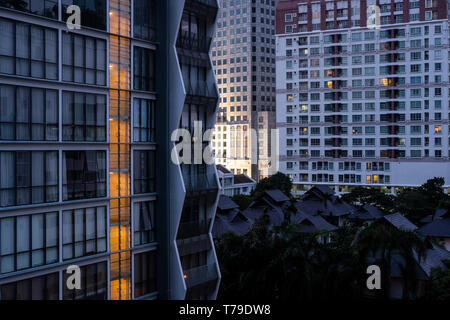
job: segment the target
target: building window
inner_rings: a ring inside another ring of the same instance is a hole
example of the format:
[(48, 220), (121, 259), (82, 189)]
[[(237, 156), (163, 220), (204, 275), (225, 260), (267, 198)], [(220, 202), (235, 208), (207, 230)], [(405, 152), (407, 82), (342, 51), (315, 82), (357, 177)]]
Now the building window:
[(154, 91), (155, 87), (154, 80), (154, 51), (147, 49), (138, 47), (134, 47), (134, 67), (133, 65), (134, 73), (134, 90), (150, 91)]
[(24, 280), (10, 283), (0, 286), (0, 300), (59, 300), (59, 273), (52, 273), (49, 274)]
[(58, 95), (56, 90), (52, 90), (4, 85), (0, 85), (0, 140), (7, 140), (24, 141), (28, 140), (37, 141), (54, 141), (58, 140)]
[(106, 207), (95, 207), (91, 208), (84, 208), (65, 211), (63, 213), (63, 260), (66, 260), (99, 253), (106, 252), (107, 248), (106, 231), (107, 222)]
[(144, 295), (149, 294), (156, 291), (156, 251), (144, 252), (146, 253), (136, 254), (134, 257), (134, 299)]
[(92, 264), (80, 267), (81, 275), (81, 290), (69, 290), (66, 284), (70, 274), (63, 272), (64, 277), (63, 280), (63, 300), (107, 300), (107, 262), (99, 262), (101, 263)]
[(155, 142), (155, 101), (150, 100), (146, 99), (142, 99), (134, 98), (134, 112), (133, 116), (134, 130), (134, 142)]
[[(80, 7), (81, 11), (81, 25), (97, 29), (106, 30), (106, 0), (94, 0), (96, 1), (88, 0), (62, 0), (62, 15), (63, 21), (67, 21), (70, 15), (67, 12), (67, 7), (71, 5), (76, 5)], [(35, 1), (31, 0), (29, 1)]]
[(137, 194), (147, 193), (151, 193), (155, 191), (155, 151), (145, 150), (138, 150), (134, 152), (134, 193)]
[(105, 40), (64, 32), (63, 35), (62, 61), (63, 69), (63, 81), (105, 86), (106, 84), (106, 42)]
[(106, 196), (106, 151), (63, 151), (63, 201), (82, 199), (104, 197)]
[(106, 95), (100, 95), (79, 93), (63, 91), (63, 96), (63, 141), (106, 141)]
[(0, 1), (0, 6), (33, 14), (48, 17), (46, 18), (57, 19), (58, 15), (58, 0), (42, 0), (38, 1), (34, 0), (24, 0), (20, 1), (8, 0)]
[(139, 202), (134, 204), (134, 243), (136, 246), (145, 244), (150, 243), (155, 241), (155, 202), (149, 201), (144, 202)]
[(17, 151), (7, 152), (0, 152), (0, 170), (1, 174), (0, 183), (0, 207), (33, 204), (58, 201), (58, 155), (56, 151)]
[(56, 30), (36, 26), (24, 23), (16, 22), (4, 19), (0, 19), (0, 39), (2, 39), (2, 44), (0, 47), (0, 73), (53, 80), (58, 79), (57, 65), (58, 63), (58, 35)]
[(134, 0), (134, 37), (149, 41), (154, 40), (155, 34), (155, 15), (156, 9), (154, 0)]
[(4, 218), (0, 219), (0, 274), (2, 274), (58, 262), (59, 255), (58, 252), (58, 212), (45, 213)]

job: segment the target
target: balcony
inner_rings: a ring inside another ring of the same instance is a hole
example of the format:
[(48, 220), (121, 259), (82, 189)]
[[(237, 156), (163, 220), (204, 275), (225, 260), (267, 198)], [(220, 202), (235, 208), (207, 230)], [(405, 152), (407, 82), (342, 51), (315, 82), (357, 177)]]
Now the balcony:
[(187, 94), (192, 96), (217, 99), (217, 93), (214, 86), (212, 84), (210, 85), (205, 81), (197, 81), (195, 82), (191, 82), (185, 83)]
[(216, 264), (208, 264), (210, 265), (205, 265), (198, 267), (190, 269), (184, 270), (184, 277), (186, 284), (187, 288), (191, 288), (195, 287), (199, 285), (208, 283), (208, 282), (217, 280), (218, 276)]
[(181, 222), (178, 230), (178, 234), (177, 238), (180, 239), (190, 238), (193, 237), (208, 233), (210, 225), (212, 220), (210, 219), (209, 219), (201, 221), (197, 221)]
[(187, 31), (182, 31), (179, 36), (177, 40), (177, 46), (184, 49), (189, 50), (198, 51), (206, 53), (208, 53), (212, 39), (211, 37), (199, 37), (199, 35), (198, 34)]
[(183, 168), (183, 178), (186, 189), (189, 192), (198, 192), (219, 189), (217, 184), (215, 175), (211, 174), (203, 173), (190, 173), (188, 169)]

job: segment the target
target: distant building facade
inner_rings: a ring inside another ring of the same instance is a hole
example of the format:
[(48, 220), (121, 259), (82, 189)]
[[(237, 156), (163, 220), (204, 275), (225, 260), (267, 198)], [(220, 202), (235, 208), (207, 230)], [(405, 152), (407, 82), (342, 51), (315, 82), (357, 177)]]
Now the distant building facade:
[(256, 188), (256, 181), (251, 178), (245, 174), (240, 174), (236, 175), (222, 165), (217, 165), (217, 171), (221, 187), (221, 194), (231, 197), (235, 195), (250, 195), (252, 191)]
[(213, 141), (213, 148), (217, 163), (222, 164), (236, 174), (246, 174), (257, 181), (269, 175), (271, 142), (270, 129), (275, 129), (275, 0), (220, 0), (221, 7), (219, 11), (217, 27), (212, 50), (212, 58), (220, 94), (220, 103)]
[[(334, 1), (285, 0), (278, 3), (276, 48), (277, 56), (277, 127), (279, 131), (280, 171), (289, 175), (294, 183), (294, 194), (301, 194), (314, 184), (330, 185), (338, 193), (347, 192), (357, 185), (379, 188), (394, 193), (398, 188), (421, 185), (429, 178), (444, 177), (446, 190), (450, 189), (449, 100), (449, 4), (447, 0), (405, 1), (390, 0)], [(376, 5), (380, 11), (379, 20), (374, 17)]]

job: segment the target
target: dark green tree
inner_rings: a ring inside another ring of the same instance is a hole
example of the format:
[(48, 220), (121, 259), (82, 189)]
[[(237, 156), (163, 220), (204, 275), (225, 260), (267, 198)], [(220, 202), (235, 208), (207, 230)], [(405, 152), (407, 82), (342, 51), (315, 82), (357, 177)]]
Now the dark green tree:
[(286, 175), (280, 172), (279, 172), (271, 176), (263, 179), (258, 182), (255, 189), (252, 193), (254, 199), (259, 197), (264, 191), (268, 190), (279, 189), (285, 194), (290, 197), (291, 196), (292, 184), (293, 186), (291, 179)]
[(388, 212), (392, 210), (394, 206), (394, 199), (392, 195), (387, 194), (382, 191), (378, 189), (369, 188), (363, 187), (356, 187), (349, 193), (343, 195), (341, 199), (354, 205), (373, 205), (386, 212)]
[(450, 301), (450, 260), (445, 260), (446, 269), (440, 268), (434, 268), (431, 273), (430, 280), (427, 284), (424, 298), (425, 300), (440, 301)]
[(250, 195), (246, 195), (240, 194), (238, 195), (234, 195), (231, 199), (238, 205), (241, 210), (246, 210), (253, 200), (253, 199)]

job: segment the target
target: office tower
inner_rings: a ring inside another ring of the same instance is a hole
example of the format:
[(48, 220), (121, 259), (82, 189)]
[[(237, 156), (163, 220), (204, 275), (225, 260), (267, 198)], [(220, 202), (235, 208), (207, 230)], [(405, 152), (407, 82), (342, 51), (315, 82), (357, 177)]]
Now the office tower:
[(314, 184), (328, 184), (338, 192), (347, 192), (357, 185), (369, 186), (393, 193), (405, 187), (422, 185), (429, 178), (444, 177), (447, 193), (450, 186), (449, 143), (449, 25), (448, 4), (447, 0), (405, 1), (352, 1), (297, 1), (280, 1), (277, 10), (277, 127), (280, 131), (280, 169), (293, 179), (295, 193), (300, 194)]
[[(186, 65), (207, 76), (197, 79), (197, 85), (216, 89), (207, 45), (200, 46), (199, 39), (213, 32), (217, 6), (216, 1), (114, 0), (78, 1), (74, 0), (16, 1), (0, 1), (0, 201), (0, 300), (109, 299), (113, 300), (154, 299), (214, 298), (220, 278), (211, 237), (211, 226), (205, 223), (214, 215), (218, 188), (210, 186), (207, 196), (189, 184), (188, 178), (217, 180), (216, 172), (212, 170), (187, 172), (186, 176), (181, 174), (181, 166), (171, 160), (171, 152), (175, 142), (169, 139), (184, 119), (184, 111), (193, 101), (197, 108), (209, 108), (205, 120), (211, 127), (215, 119), (215, 95), (206, 97), (200, 92), (189, 92), (183, 81), (182, 72)], [(71, 274), (66, 271), (72, 265), (79, 266), (81, 289), (73, 291), (67, 284)], [(80, 28), (66, 22), (77, 23), (77, 11), (67, 11), (72, 4), (80, 8)], [(186, 40), (199, 44), (186, 48), (179, 44)], [(189, 29), (185, 30), (185, 15), (191, 17)], [(207, 208), (202, 199), (209, 200)], [(205, 70), (195, 69), (201, 64)]]
[(239, 174), (244, 173), (256, 180), (268, 176), (271, 152), (270, 130), (275, 128), (275, 0), (222, 0), (218, 18), (217, 27), (212, 50), (212, 58), (220, 94), (220, 102), (213, 142), (213, 147), (217, 163), (229, 168), (233, 173)]

